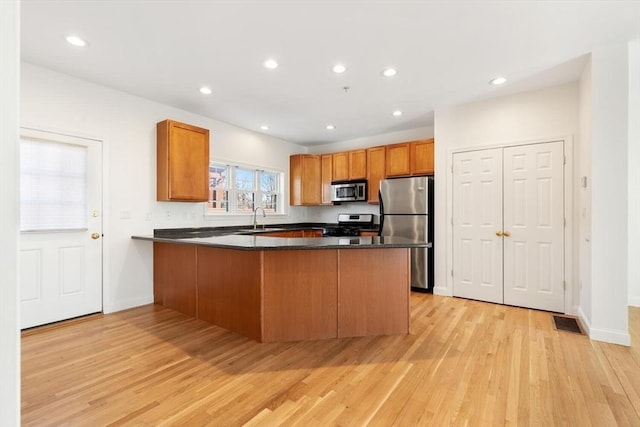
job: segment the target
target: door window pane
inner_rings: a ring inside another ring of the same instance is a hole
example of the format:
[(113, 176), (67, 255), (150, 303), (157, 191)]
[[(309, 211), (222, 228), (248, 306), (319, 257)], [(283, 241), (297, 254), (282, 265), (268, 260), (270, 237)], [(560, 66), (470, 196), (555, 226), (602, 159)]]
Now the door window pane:
[(87, 147), (42, 140), (22, 138), (20, 144), (20, 200), (21, 231), (83, 229), (87, 229)]

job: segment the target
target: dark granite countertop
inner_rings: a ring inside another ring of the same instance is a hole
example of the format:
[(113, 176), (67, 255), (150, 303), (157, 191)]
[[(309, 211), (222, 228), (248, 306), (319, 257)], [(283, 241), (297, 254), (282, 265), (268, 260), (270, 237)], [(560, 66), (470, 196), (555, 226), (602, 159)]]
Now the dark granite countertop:
[(431, 247), (431, 243), (421, 242), (399, 237), (334, 237), (312, 238), (288, 238), (263, 236), (255, 235), (242, 235), (236, 234), (206, 237), (175, 238), (152, 236), (132, 236), (133, 239), (180, 244), (195, 245), (243, 250), (307, 250), (330, 249), (375, 249)]

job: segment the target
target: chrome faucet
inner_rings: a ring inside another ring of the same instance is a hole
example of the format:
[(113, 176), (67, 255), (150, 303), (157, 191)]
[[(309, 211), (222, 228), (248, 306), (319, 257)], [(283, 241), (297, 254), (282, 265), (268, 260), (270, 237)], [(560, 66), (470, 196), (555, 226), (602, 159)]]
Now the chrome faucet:
[[(257, 212), (259, 209), (262, 210), (263, 218), (266, 218), (266, 214), (264, 209), (260, 206), (257, 206), (253, 211), (253, 229), (255, 230), (257, 227)], [(264, 229), (264, 225), (263, 223), (263, 227)]]

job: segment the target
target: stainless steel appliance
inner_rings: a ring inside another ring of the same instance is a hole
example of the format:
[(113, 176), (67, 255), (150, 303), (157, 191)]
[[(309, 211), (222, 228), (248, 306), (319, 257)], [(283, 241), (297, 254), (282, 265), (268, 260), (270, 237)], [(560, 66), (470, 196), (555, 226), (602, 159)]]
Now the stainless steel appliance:
[(374, 226), (374, 214), (338, 214), (338, 223), (334, 225), (327, 225), (324, 230), (323, 236), (341, 237), (360, 236), (360, 230), (371, 230)]
[(366, 181), (338, 181), (332, 182), (331, 189), (331, 196), (332, 202), (362, 201), (367, 201), (367, 196)]
[[(433, 176), (389, 179), (380, 181), (380, 236), (398, 236), (433, 243)], [(429, 292), (433, 291), (433, 246), (429, 248), (411, 248), (411, 288), (418, 291)]]

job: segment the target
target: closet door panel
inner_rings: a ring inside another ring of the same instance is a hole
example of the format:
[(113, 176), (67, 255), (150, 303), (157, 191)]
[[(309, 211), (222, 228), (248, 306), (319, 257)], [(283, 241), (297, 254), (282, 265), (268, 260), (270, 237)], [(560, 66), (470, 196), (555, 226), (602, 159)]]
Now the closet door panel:
[(504, 248), (504, 304), (560, 312), (564, 310), (564, 153), (562, 141), (518, 146), (504, 148)]
[(503, 299), (502, 254), (502, 238), (495, 234), (502, 229), (502, 149), (491, 149), (454, 154), (453, 197), (453, 292), (455, 296), (491, 302), (502, 303)]

